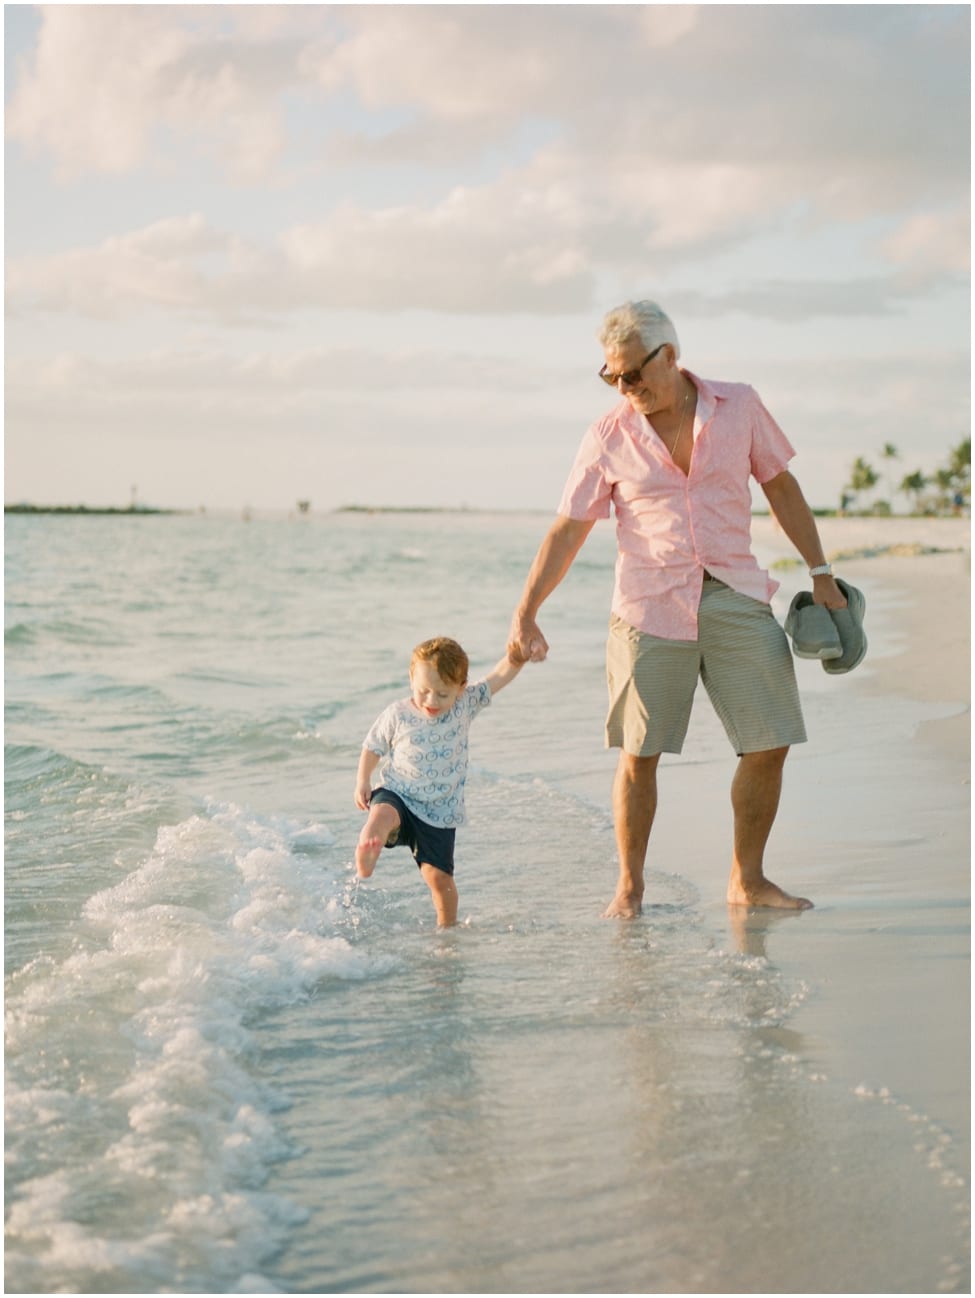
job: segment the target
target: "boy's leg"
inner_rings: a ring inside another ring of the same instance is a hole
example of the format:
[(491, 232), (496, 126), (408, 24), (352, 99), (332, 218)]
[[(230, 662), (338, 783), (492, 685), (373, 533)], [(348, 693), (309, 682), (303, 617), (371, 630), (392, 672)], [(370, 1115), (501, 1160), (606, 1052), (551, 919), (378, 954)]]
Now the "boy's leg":
[(379, 856), (389, 837), (401, 825), (400, 817), (395, 807), (385, 802), (378, 802), (371, 808), (360, 835), (355, 855), (357, 873), (360, 878), (369, 878), (373, 872)]
[(420, 869), (422, 876), (430, 889), (437, 915), (438, 924), (441, 928), (456, 925), (458, 906), (458, 892), (452, 876), (429, 864), (421, 864)]

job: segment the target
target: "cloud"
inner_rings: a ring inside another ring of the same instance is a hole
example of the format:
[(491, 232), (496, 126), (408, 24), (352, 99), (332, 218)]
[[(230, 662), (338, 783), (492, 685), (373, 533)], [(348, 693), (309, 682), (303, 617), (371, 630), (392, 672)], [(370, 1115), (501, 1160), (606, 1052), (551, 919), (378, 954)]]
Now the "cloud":
[[(7, 115), (9, 134), (50, 152), (72, 171), (130, 169), (145, 163), (161, 146), (161, 127), (256, 180), (268, 177), (284, 155), (289, 105), (300, 95), (324, 139), (333, 134), (346, 157), (357, 138), (372, 155), (385, 136), (429, 159), (431, 138), (448, 152), (502, 145), (526, 119), (556, 127), (567, 150), (579, 151), (587, 166), (600, 157), (636, 170), (733, 164), (785, 178), (791, 191), (803, 175), (811, 200), (852, 217), (915, 194), (920, 181), (935, 196), (958, 190), (958, 157), (967, 157), (969, 16), (966, 6), (551, 6), (514, 5), (100, 6), (42, 6), (42, 27), (34, 56), (21, 62)], [(380, 129), (347, 129), (352, 107)]]
[[(383, 311), (418, 308), (455, 314), (569, 313), (593, 310), (598, 274), (615, 269), (623, 279), (638, 265), (641, 279), (651, 280), (710, 247), (719, 221), (727, 238), (736, 230), (757, 234), (752, 217), (758, 194), (748, 190), (748, 176), (725, 174), (688, 176), (684, 194), (701, 194), (697, 215), (683, 222), (677, 206), (640, 221), (626, 189), (621, 206), (603, 209), (564, 177), (524, 188), (513, 174), (506, 183), (480, 188), (458, 187), (432, 207), (410, 205), (374, 210), (345, 205), (324, 221), (292, 227), (265, 245), (211, 227), (200, 213), (169, 219), (107, 239), (97, 246), (11, 260), (6, 270), (9, 313), (66, 312), (98, 319), (122, 319), (135, 311), (158, 310), (238, 325), (314, 310), (350, 309)], [(962, 283), (961, 264), (965, 257), (962, 217), (933, 215), (909, 219), (879, 246), (896, 264), (859, 277), (829, 277), (800, 268), (795, 275), (761, 279), (710, 292), (674, 291), (673, 306), (693, 315), (743, 313), (775, 320), (892, 314), (929, 291)], [(725, 184), (738, 195), (722, 205), (719, 197)]]
[(960, 281), (955, 274), (942, 274), (939, 267), (934, 276), (907, 276), (897, 273), (844, 279), (820, 277), (814, 279), (801, 275), (791, 278), (752, 280), (732, 288), (708, 293), (696, 293), (678, 290), (673, 295), (673, 310), (684, 316), (708, 317), (738, 314), (786, 323), (826, 317), (875, 318), (897, 314), (939, 286), (956, 287)]
[(68, 311), (96, 318), (114, 318), (136, 303), (186, 310), (197, 308), (205, 298), (208, 278), (202, 264), (216, 253), (232, 260), (240, 242), (209, 227), (199, 213), (180, 218), (164, 219), (140, 230), (109, 238), (95, 248), (75, 248), (49, 256), (27, 257), (11, 261), (7, 268), (8, 305), (15, 313), (21, 309)]
[(424, 399), (451, 391), (484, 393), (495, 392), (545, 395), (582, 381), (592, 387), (590, 372), (581, 377), (577, 366), (566, 364), (524, 363), (507, 357), (484, 354), (472, 356), (458, 349), (399, 346), (331, 346), (237, 352), (199, 345), (189, 348), (163, 348), (130, 357), (106, 359), (96, 354), (65, 350), (44, 359), (9, 358), (6, 374), (8, 396), (63, 392), (73, 401), (79, 393), (94, 394), (100, 403), (106, 398), (158, 400), (172, 394), (239, 394), (247, 403), (262, 395), (277, 403), (284, 394), (308, 394), (316, 401), (323, 392), (359, 395), (368, 390), (373, 401), (385, 391), (398, 401), (402, 393), (419, 394)]
[(890, 261), (899, 265), (913, 278), (931, 275), (966, 275), (970, 268), (971, 240), (970, 214), (967, 208), (957, 207), (951, 210), (921, 212), (908, 217), (881, 243), (881, 251)]
[(549, 312), (587, 308), (591, 300), (593, 282), (584, 247), (563, 210), (561, 230), (552, 216), (570, 200), (556, 191), (503, 187), (481, 190), (458, 187), (433, 207), (407, 206), (374, 210), (343, 206), (326, 221), (290, 228), (273, 245), (260, 245), (211, 228), (200, 215), (171, 219), (111, 238), (92, 248), (76, 248), (50, 256), (12, 259), (7, 268), (7, 301), (11, 312), (67, 310), (103, 318), (119, 317), (134, 308), (164, 308), (238, 322), (263, 314), (314, 308), (396, 309), (414, 307), (462, 313), (510, 310)]
[[(164, 349), (112, 361), (91, 353), (65, 352), (44, 360), (10, 360), (7, 369), (8, 490), (10, 498), (128, 500), (130, 482), (139, 482), (142, 497), (163, 504), (288, 507), (300, 495), (311, 495), (316, 507), (356, 500), (451, 504), (457, 475), (462, 475), (469, 504), (554, 508), (584, 427), (610, 400), (589, 369), (570, 361), (547, 366), (487, 354), (473, 360), (460, 352), (407, 347), (264, 348), (242, 354), (204, 346)], [(749, 376), (799, 452), (795, 470), (813, 504), (834, 504), (856, 454), (873, 458), (886, 441), (899, 447), (903, 472), (934, 469), (967, 424), (968, 352), (912, 349), (872, 359), (821, 352), (765, 366), (749, 363)], [(412, 478), (414, 462), (426, 450), (435, 450), (442, 473), (417, 485)], [(369, 479), (364, 478), (364, 447), (368, 453)]]
[[(764, 318), (889, 313), (913, 295), (947, 284), (967, 266), (967, 133), (958, 110), (968, 93), (959, 41), (968, 13), (836, 7), (825, 25), (816, 6), (54, 6), (45, 8), (36, 50), (21, 66), (8, 114), (8, 132), (79, 169), (131, 170), (150, 158), (173, 160), (180, 140), (227, 157), (238, 176), (266, 177), (297, 140), (293, 109), (298, 95), (323, 147), (305, 166), (367, 165), (382, 202), (356, 198), (330, 173), (331, 207), (321, 211), (297, 194), (287, 209), (298, 216), (262, 241), (218, 226), (205, 215), (178, 216), (46, 257), (10, 257), (7, 306), (13, 313), (64, 311), (106, 320), (154, 309), (238, 325), (311, 310), (573, 313), (593, 310), (599, 286), (640, 277), (659, 282), (785, 230), (800, 244), (835, 229), (848, 242), (862, 218), (865, 271), (855, 281), (801, 271), (705, 298), (710, 310), (751, 310)], [(535, 122), (534, 143), (461, 184), (454, 177), (465, 151), (489, 150)], [(397, 184), (412, 157), (438, 177), (398, 200)]]
[(292, 40), (234, 40), (215, 31), (217, 7), (58, 5), (41, 7), (42, 22), (35, 51), (19, 62), (16, 84), (6, 112), (7, 135), (33, 149), (49, 152), (57, 161), (62, 179), (89, 172), (130, 172), (153, 158), (171, 160), (176, 144), (166, 144), (165, 131), (173, 132), (182, 148), (189, 142), (221, 155), (222, 162), (234, 177), (254, 179), (265, 176), (284, 148), (285, 136), (280, 96), (295, 80), (295, 68), (302, 46)]

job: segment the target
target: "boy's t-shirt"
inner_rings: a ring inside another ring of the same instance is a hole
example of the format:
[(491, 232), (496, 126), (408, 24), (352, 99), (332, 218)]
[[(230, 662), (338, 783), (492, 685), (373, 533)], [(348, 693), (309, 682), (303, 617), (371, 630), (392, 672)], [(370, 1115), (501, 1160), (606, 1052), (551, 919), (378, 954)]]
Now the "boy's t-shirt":
[(448, 828), (460, 825), (465, 821), (464, 792), (468, 761), (468, 733), (474, 717), (491, 703), (491, 690), (486, 680), (465, 687), (450, 711), (434, 718), (424, 717), (407, 698), (391, 704), (379, 716), (367, 734), (363, 746), (384, 758), (379, 768), (381, 784), (398, 795), (420, 819), (433, 826)]

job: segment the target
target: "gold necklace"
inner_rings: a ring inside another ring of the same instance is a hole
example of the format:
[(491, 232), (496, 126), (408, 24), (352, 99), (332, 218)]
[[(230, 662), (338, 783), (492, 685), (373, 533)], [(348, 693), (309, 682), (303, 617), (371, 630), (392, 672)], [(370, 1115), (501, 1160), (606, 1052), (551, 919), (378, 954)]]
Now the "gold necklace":
[(688, 401), (688, 395), (685, 391), (681, 417), (678, 433), (669, 452), (673, 460), (677, 445), (681, 437), (685, 420)]

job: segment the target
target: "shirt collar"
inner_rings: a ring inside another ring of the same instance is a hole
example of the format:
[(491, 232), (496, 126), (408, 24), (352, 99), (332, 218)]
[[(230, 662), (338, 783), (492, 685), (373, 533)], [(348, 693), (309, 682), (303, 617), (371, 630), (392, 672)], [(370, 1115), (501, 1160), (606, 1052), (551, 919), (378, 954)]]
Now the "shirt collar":
[(702, 428), (713, 416), (718, 402), (725, 399), (709, 382), (700, 378), (692, 372), (686, 369), (682, 371), (692, 380), (698, 392), (698, 397), (695, 418), (695, 427)]
[[(718, 402), (727, 399), (708, 382), (690, 371), (685, 369), (681, 371), (693, 381), (698, 393), (694, 424), (695, 429), (701, 429), (713, 417)], [(622, 398), (619, 406), (620, 418), (626, 428), (644, 435), (647, 433), (645, 416), (634, 411), (626, 399)]]

